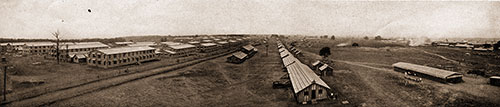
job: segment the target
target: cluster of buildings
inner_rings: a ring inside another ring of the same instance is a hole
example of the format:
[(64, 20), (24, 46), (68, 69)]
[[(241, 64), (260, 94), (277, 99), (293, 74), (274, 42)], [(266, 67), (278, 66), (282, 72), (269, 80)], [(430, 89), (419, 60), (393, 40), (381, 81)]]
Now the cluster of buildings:
[(496, 42), (491, 41), (489, 42), (468, 42), (464, 41), (452, 42), (448, 42), (440, 41), (438, 42), (432, 42), (432, 46), (449, 47), (456, 48), (460, 48), (469, 49), (475, 51), (494, 51), (499, 49), (500, 45), (500, 41)]
[(241, 51), (239, 51), (235, 53), (232, 54), (232, 55), (228, 57), (226, 62), (238, 64), (242, 63), (246, 60), (250, 58), (255, 55), (258, 51), (259, 50), (251, 45), (246, 45), (241, 48)]
[(296, 99), (298, 103), (306, 104), (309, 102), (313, 103), (320, 100), (326, 99), (329, 97), (331, 88), (308, 66), (304, 64), (298, 59), (294, 55), (294, 53), (292, 53), (280, 42), (278, 42), (278, 48), (280, 52), (280, 57), (282, 61), (283, 66), (287, 73), (290, 81), (292, 85), (292, 90)]
[(60, 42), (58, 51), (55, 42), (34, 42), (0, 43), (0, 53), (20, 53), (30, 55), (41, 55), (48, 59), (56, 59), (59, 55), (59, 60), (64, 62), (85, 63), (89, 65), (104, 68), (108, 68), (132, 64), (140, 64), (141, 62), (164, 59), (186, 58), (195, 59), (196, 57), (200, 57), (217, 54), (234, 50), (244, 45), (244, 38), (229, 38), (225, 37), (221, 38), (209, 37), (211, 38), (191, 39), (188, 41), (183, 39), (184, 42), (176, 42), (172, 41), (168, 42), (117, 42), (106, 44), (99, 42)]

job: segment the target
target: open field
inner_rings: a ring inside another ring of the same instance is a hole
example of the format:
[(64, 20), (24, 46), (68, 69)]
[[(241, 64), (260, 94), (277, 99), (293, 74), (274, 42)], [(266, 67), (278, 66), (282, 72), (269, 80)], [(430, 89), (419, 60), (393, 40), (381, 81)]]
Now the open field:
[[(350, 101), (356, 105), (379, 106), (477, 106), (498, 106), (500, 101), (498, 97), (500, 88), (487, 84), (487, 78), (482, 77), (472, 74), (465, 74), (470, 68), (467, 61), (474, 61), (478, 62), (477, 66), (481, 65), (485, 66), (498, 64), (499, 60), (485, 58), (476, 56), (465, 56), (466, 50), (449, 49), (445, 48), (427, 47), (378, 46), (380, 44), (371, 44), (376, 46), (370, 46), (370, 43), (366, 43), (360, 42), (361, 47), (334, 47), (338, 44), (343, 42), (331, 41), (315, 42), (312, 46), (303, 46), (298, 48), (306, 51), (304, 59), (306, 64), (322, 58), (317, 53), (324, 46), (332, 47), (332, 54), (329, 58), (335, 62), (334, 71), (334, 76), (323, 78), (327, 83), (340, 93), (342, 99)], [(455, 84), (446, 84), (424, 79), (424, 82), (418, 83), (404, 79), (402, 74), (393, 71), (391, 65), (397, 62), (406, 62), (436, 67), (464, 73), (464, 82)]]

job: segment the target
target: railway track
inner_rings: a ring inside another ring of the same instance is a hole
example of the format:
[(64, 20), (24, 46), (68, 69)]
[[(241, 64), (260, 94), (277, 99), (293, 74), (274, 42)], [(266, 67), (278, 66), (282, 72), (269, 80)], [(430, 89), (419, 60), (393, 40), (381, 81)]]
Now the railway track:
[(216, 58), (221, 57), (234, 52), (235, 51), (231, 51), (226, 53), (204, 58), (186, 62), (166, 67), (158, 68), (142, 72), (138, 72), (110, 77), (92, 81), (68, 87), (46, 92), (32, 96), (25, 97), (4, 102), (1, 103), (1, 106), (43, 106), (47, 106), (57, 102), (69, 99), (83, 95), (96, 92), (113, 87), (117, 86), (134, 81), (165, 73), (170, 71), (175, 70), (196, 64), (209, 60)]

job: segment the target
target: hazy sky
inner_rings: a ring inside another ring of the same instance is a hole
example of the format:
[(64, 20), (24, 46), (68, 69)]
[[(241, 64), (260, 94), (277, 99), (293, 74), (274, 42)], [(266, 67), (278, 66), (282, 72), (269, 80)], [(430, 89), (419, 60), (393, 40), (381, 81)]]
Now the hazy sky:
[[(115, 37), (137, 35), (177, 35), (200, 34), (246, 33), (255, 34), (295, 34), (318, 35), (354, 36), (374, 36), (378, 34), (386, 37), (391, 36), (417, 37), (421, 36), (430, 37), (500, 37), (500, 2), (350, 2), (317, 0), (319, 1), (299, 0), (281, 1), (270, 0), (133, 0), (0, 0), (0, 37), (9, 38), (52, 38), (51, 33), (59, 29), (64, 39), (78, 38)], [(88, 8), (93, 12), (87, 12)]]

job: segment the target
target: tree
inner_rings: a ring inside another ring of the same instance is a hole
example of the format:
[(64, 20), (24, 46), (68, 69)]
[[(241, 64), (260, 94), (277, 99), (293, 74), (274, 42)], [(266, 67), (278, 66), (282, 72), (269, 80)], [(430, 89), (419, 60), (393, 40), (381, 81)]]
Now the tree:
[(333, 34), (331, 37), (332, 40), (335, 40), (335, 36)]
[(379, 35), (374, 38), (376, 40), (383, 40), (383, 38)]
[(60, 62), (60, 55), (59, 48), (59, 44), (60, 38), (59, 40), (60, 35), (59, 37), (60, 34), (58, 30), (55, 32), (51, 34), (56, 38), (56, 54), (57, 64), (61, 63)]
[(366, 36), (362, 39), (368, 40), (369, 38), (370, 37)]
[(330, 54), (331, 56), (330, 48), (328, 47), (324, 47), (320, 50), (319, 55), (322, 56), (324, 57), (322, 58), (327, 58)]

